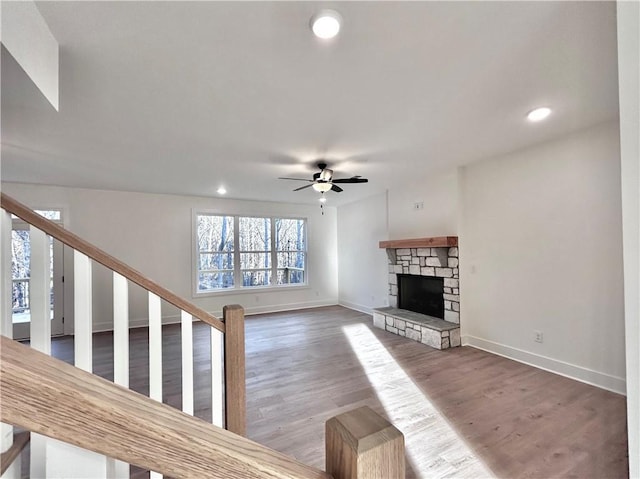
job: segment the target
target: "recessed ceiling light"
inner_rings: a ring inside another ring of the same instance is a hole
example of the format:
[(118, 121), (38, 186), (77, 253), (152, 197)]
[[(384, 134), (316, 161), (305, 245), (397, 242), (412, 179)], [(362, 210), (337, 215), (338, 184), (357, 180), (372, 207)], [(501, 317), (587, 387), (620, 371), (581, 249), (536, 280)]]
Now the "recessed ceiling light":
[(541, 107), (533, 110), (528, 113), (527, 117), (529, 121), (536, 122), (540, 121), (548, 117), (551, 113), (551, 109), (547, 107)]
[(325, 203), (327, 201), (326, 197), (322, 196), (323, 197), (319, 198), (319, 200), (321, 203)]
[(313, 32), (317, 37), (324, 39), (329, 39), (334, 37), (339, 33), (342, 21), (342, 18), (339, 13), (333, 10), (322, 10), (313, 16), (310, 21), (310, 25)]
[(217, 193), (221, 195), (223, 195), (227, 193), (227, 190), (222, 186), (221, 186), (217, 189)]

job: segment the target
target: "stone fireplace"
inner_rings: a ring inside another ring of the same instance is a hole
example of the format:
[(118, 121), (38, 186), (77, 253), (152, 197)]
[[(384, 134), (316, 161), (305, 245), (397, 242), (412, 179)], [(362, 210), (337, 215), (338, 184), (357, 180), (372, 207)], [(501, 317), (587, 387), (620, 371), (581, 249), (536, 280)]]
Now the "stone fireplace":
[[(386, 241), (380, 242), (380, 247), (386, 249), (389, 261), (389, 307), (374, 309), (374, 325), (393, 333), (410, 338), (441, 349), (460, 345), (460, 298), (457, 237), (433, 237), (406, 240)], [(418, 297), (405, 301), (405, 295), (409, 293)]]

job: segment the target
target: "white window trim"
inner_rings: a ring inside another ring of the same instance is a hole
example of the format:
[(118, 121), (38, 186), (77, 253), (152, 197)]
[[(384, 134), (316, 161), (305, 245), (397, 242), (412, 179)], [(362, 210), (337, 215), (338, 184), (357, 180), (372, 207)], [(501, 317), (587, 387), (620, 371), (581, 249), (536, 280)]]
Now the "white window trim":
[[(192, 298), (200, 298), (210, 296), (219, 296), (268, 292), (277, 292), (310, 289), (308, 262), (309, 257), (308, 240), (308, 228), (309, 222), (307, 217), (299, 216), (255, 214), (229, 213), (218, 210), (198, 209), (192, 209), (192, 241)], [(305, 224), (305, 244), (307, 248), (304, 252), (305, 265), (304, 263), (305, 279), (304, 283), (276, 285), (272, 284), (260, 286), (242, 286), (242, 271), (240, 267), (239, 232), (239, 217), (270, 218), (272, 247), (271, 252), (271, 275), (272, 281), (277, 281), (277, 256), (275, 232), (275, 219), (303, 220)], [(197, 219), (199, 215), (230, 216), (234, 218), (234, 287), (203, 291), (198, 291), (198, 263), (199, 253), (197, 243), (197, 229), (198, 223)]]

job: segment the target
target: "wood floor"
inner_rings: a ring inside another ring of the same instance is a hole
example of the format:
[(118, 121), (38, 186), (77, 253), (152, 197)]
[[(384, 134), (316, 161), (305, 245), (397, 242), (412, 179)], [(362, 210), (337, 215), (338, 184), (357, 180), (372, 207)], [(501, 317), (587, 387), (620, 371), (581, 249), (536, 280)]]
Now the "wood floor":
[[(366, 404), (392, 421), (405, 435), (407, 450), (407, 478), (607, 478), (628, 478), (626, 427), (626, 404), (625, 397), (468, 347), (440, 351), (372, 327), (371, 317), (339, 306), (247, 317), (246, 325), (248, 437), (307, 463), (324, 469), (324, 422), (332, 416)], [(164, 401), (180, 408), (180, 330), (178, 324), (164, 327)], [(196, 352), (196, 415), (209, 420), (208, 326), (194, 323), (194, 345)], [(131, 330), (131, 385), (133, 390), (148, 393), (147, 329)], [(94, 373), (112, 378), (112, 357), (111, 334), (106, 333), (94, 335)], [(54, 339), (53, 355), (69, 362), (73, 359), (72, 338)]]

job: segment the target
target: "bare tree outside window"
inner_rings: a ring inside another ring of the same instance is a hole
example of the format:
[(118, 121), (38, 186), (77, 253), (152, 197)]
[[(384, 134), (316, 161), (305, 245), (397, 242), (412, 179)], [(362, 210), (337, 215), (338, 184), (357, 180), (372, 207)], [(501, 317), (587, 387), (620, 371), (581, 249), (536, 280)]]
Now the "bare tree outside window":
[(219, 289), (230, 288), (234, 287), (234, 223), (233, 216), (197, 215), (198, 275), (198, 291), (205, 291)]
[(300, 284), (305, 282), (305, 262), (306, 248), (305, 221), (301, 219), (282, 219), (280, 218), (276, 220), (276, 239), (277, 260), (277, 284)]
[(306, 219), (234, 216), (227, 216), (208, 214), (197, 214), (197, 292), (213, 291), (228, 288), (244, 288), (306, 284)]
[(242, 285), (246, 287), (249, 286), (265, 286), (271, 284), (271, 267), (270, 263), (271, 253), (271, 218), (244, 217), (239, 217), (240, 267), (242, 274)]

